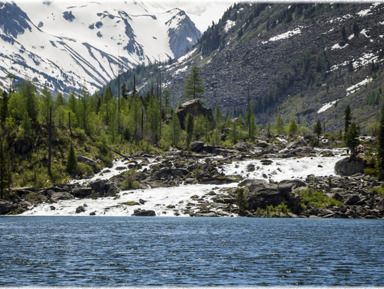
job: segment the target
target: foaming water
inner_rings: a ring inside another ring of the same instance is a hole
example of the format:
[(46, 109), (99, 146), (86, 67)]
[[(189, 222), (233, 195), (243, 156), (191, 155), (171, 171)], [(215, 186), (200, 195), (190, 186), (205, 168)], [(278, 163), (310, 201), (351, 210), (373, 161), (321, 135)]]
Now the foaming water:
[[(116, 197), (110, 197), (94, 199), (80, 199), (60, 201), (54, 204), (40, 204), (23, 213), (23, 215), (42, 216), (58, 216), (79, 215), (88, 216), (92, 214), (99, 216), (130, 216), (139, 208), (145, 210), (153, 210), (157, 216), (190, 216), (189, 212), (194, 212), (198, 211), (197, 200), (192, 198), (194, 196), (200, 198), (204, 196), (205, 201), (209, 202), (214, 196), (207, 194), (212, 191), (216, 194), (220, 194), (220, 190), (230, 187), (236, 187), (238, 183), (229, 183), (231, 184), (219, 185), (200, 184), (190, 185), (181, 185), (176, 187), (132, 190), (120, 192)], [(296, 179), (304, 179), (310, 174), (317, 176), (330, 176), (335, 175), (334, 168), (336, 162), (342, 158), (341, 154), (341, 150), (334, 150), (335, 156), (329, 157), (312, 157), (277, 159), (270, 159), (271, 163), (267, 165), (263, 165), (261, 160), (245, 160), (237, 161), (221, 166), (219, 170), (226, 175), (239, 175), (244, 179), (263, 179), (269, 182)], [(119, 160), (114, 163), (114, 167), (96, 175), (91, 179), (78, 180), (74, 181), (84, 185), (92, 181), (99, 179), (108, 179), (124, 171), (117, 168), (126, 166), (126, 161)], [(254, 165), (255, 169), (252, 173), (247, 168), (250, 164)], [(84, 209), (79, 213), (76, 209), (81, 205)], [(136, 203), (139, 205), (125, 205), (128, 203)], [(222, 213), (222, 210), (217, 209), (216, 213)], [(192, 206), (194, 209), (187, 209)], [(125, 167), (125, 171), (129, 168)]]
[(145, 218), (123, 217), (0, 217), (0, 229), (2, 236), (0, 240), (0, 286), (180, 286), (194, 287), (205, 286), (374, 286), (384, 286), (384, 239), (383, 220), (281, 219), (215, 218)]

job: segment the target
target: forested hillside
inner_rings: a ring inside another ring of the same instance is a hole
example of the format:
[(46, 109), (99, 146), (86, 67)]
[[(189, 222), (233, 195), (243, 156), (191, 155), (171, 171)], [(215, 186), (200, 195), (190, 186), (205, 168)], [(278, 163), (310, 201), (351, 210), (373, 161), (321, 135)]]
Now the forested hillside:
[[(220, 104), (224, 113), (228, 113), (234, 116), (244, 115), (249, 97), (258, 123), (265, 125), (272, 123), (280, 113), (287, 122), (294, 118), (299, 124), (311, 127), (319, 118), (328, 131), (335, 132), (341, 128), (340, 119), (346, 106), (350, 105), (355, 110), (354, 119), (361, 126), (363, 133), (369, 133), (379, 118), (378, 108), (382, 101), (382, 92), (384, 84), (383, 65), (384, 23), (382, 17), (384, 5), (380, 3), (354, 4), (347, 3), (321, 4), (298, 3), (294, 4), (243, 3), (235, 5), (229, 9), (218, 23), (214, 23), (203, 35), (201, 39), (191, 52), (172, 62), (161, 64), (163, 86), (168, 89), (171, 102), (174, 106), (179, 102), (183, 93), (184, 80), (194, 65), (199, 66), (205, 85), (206, 103), (212, 108)], [(130, 71), (121, 75), (120, 80), (132, 87), (133, 75), (137, 76), (137, 87), (147, 90), (151, 82), (156, 82), (154, 71), (157, 67), (138, 67), (136, 71)], [(117, 82), (113, 80), (112, 85), (113, 91)]]
[[(270, 4), (254, 4), (246, 3), (233, 6), (218, 23), (211, 26), (194, 49), (181, 58), (165, 63), (142, 65), (121, 75), (102, 91), (91, 94), (84, 88), (66, 98), (61, 94), (54, 95), (46, 88), (39, 90), (41, 83), (26, 81), (18, 85), (11, 81), (19, 76), (9, 75), (9, 87), (0, 92), (0, 182), (2, 195), (8, 187), (23, 186), (42, 187), (80, 177), (89, 176), (112, 163), (113, 158), (145, 152), (163, 152), (174, 148), (189, 151), (196, 140), (210, 145), (230, 148), (242, 141), (255, 144), (260, 140), (268, 143), (281, 142), (279, 136), (290, 138), (304, 137), (311, 146), (318, 146), (322, 135), (340, 145), (348, 145), (353, 151), (358, 144), (358, 132), (378, 135), (383, 83), (383, 25), (380, 15), (384, 5), (360, 4)], [(181, 103), (194, 98), (202, 98), (204, 105), (211, 108), (212, 113), (201, 114), (195, 111), (180, 116)], [(376, 175), (375, 160), (371, 157), (371, 167)]]
[[(68, 100), (59, 93), (54, 99), (48, 88), (38, 92), (34, 83), (27, 81), (12, 87), (7, 91), (1, 91), (0, 114), (0, 152), (1, 164), (0, 181), (3, 193), (5, 187), (24, 186), (42, 187), (58, 182), (64, 182), (74, 178), (88, 176), (111, 164), (114, 157), (119, 157), (144, 152), (166, 151), (171, 148), (187, 148), (192, 141), (201, 140), (217, 145), (231, 146), (242, 140), (254, 141), (257, 131), (254, 115), (249, 115), (248, 121), (242, 120), (234, 121), (230, 118), (224, 121), (219, 107), (216, 108), (212, 123), (212, 113), (207, 116), (188, 113), (185, 130), (180, 128), (185, 124), (180, 122), (174, 108), (170, 106), (166, 91), (161, 93), (158, 86), (152, 86), (149, 92), (141, 96), (135, 88), (128, 90), (124, 85), (121, 94), (113, 95), (109, 86), (102, 95), (97, 93), (90, 95), (84, 88), (80, 94), (72, 93)], [(201, 90), (202, 83), (197, 66), (197, 80), (191, 78), (191, 84)], [(191, 95), (185, 95), (190, 99), (193, 95), (193, 91)]]

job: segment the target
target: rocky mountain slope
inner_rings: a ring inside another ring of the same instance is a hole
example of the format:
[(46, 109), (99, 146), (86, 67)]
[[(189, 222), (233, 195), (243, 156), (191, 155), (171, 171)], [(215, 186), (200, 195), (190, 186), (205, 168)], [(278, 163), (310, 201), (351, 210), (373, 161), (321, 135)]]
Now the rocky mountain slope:
[[(212, 107), (219, 104), (225, 112), (237, 115), (244, 112), (249, 97), (260, 124), (274, 123), (278, 113), (287, 121), (294, 119), (302, 125), (311, 126), (319, 119), (323, 122), (327, 130), (335, 131), (343, 126), (342, 120), (345, 108), (348, 104), (352, 107), (353, 120), (359, 123), (364, 131), (379, 118), (378, 108), (382, 101), (382, 90), (384, 85), (383, 66), (384, 21), (382, 16), (384, 12), (384, 3), (350, 4), (310, 4), (304, 3), (288, 4), (244, 3), (232, 6), (218, 23), (208, 29), (194, 49), (171, 64), (167, 63), (161, 67), (164, 87), (168, 87), (174, 106), (178, 103), (183, 92), (183, 87), (192, 67), (196, 65), (200, 67), (201, 75), (205, 83), (205, 102)], [(146, 75), (142, 70), (129, 72), (120, 76), (128, 85), (132, 85), (133, 74), (140, 75), (139, 82), (143, 86), (155, 80), (156, 72), (150, 69)]]
[(84, 86), (92, 93), (118, 75), (119, 71), (123, 71), (134, 67), (138, 64), (170, 59), (181, 55), (201, 38), (201, 33), (185, 12), (177, 8), (172, 9), (158, 8), (140, 1), (91, 2), (81, 1), (46, 1), (42, 2), (28, 1), (4, 2), (0, 1), (0, 86), (5, 87), (9, 86), (8, 74), (13, 74), (18, 78), (34, 80), (39, 87), (46, 86), (53, 91), (67, 93), (73, 90), (79, 90)]

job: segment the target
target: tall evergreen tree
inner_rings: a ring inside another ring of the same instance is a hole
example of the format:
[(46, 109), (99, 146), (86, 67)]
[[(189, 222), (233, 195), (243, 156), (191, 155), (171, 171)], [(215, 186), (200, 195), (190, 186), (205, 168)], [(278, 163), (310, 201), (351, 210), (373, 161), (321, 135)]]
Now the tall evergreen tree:
[(276, 121), (275, 128), (278, 134), (280, 135), (284, 135), (285, 133), (284, 125), (284, 121), (280, 114), (279, 114)]
[(70, 110), (74, 113), (78, 112), (77, 111), (77, 99), (74, 91), (72, 91), (69, 98), (68, 103)]
[(317, 138), (317, 142), (319, 145), (319, 140), (322, 133), (322, 126), (320, 120), (317, 120), (317, 122), (314, 127), (314, 133), (316, 134)]
[(68, 173), (73, 174), (77, 172), (77, 157), (74, 149), (73, 144), (71, 144), (68, 156), (66, 169)]
[(5, 196), (6, 190), (9, 186), (8, 180), (9, 182), (8, 169), (8, 160), (6, 157), (4, 145), (2, 139), (0, 142), (0, 199), (3, 199)]
[(220, 127), (222, 122), (223, 122), (223, 118), (221, 110), (219, 105), (217, 105), (215, 106), (214, 115), (214, 119), (216, 128), (219, 128)]
[(8, 117), (9, 112), (8, 111), (8, 105), (9, 97), (7, 92), (5, 91), (3, 91), (2, 95), (2, 99), (0, 105), (1, 110), (0, 111), (0, 119), (1, 127), (4, 127), (5, 122), (7, 117)]
[(26, 111), (28, 116), (34, 125), (35, 123), (36, 125), (38, 118), (38, 103), (36, 95), (36, 89), (35, 85), (31, 82), (30, 81), (26, 81), (21, 84), (21, 94), (23, 95), (25, 106)]
[(147, 111), (150, 128), (153, 143), (158, 143), (160, 139), (160, 129), (159, 122), (161, 125), (160, 110), (160, 106), (159, 99), (152, 94), (150, 98)]
[(256, 123), (256, 119), (254, 113), (251, 113), (250, 124), (250, 136), (251, 140), (254, 140), (258, 133), (258, 129)]
[(346, 132), (345, 140), (346, 144), (350, 150), (351, 152), (351, 158), (355, 158), (356, 156), (356, 147), (360, 144), (359, 137), (360, 130), (359, 126), (352, 122), (349, 127), (347, 134)]
[(190, 143), (191, 143), (194, 131), (194, 121), (193, 116), (189, 113), (188, 112), (185, 122), (185, 126), (187, 134), (187, 141), (188, 147)]
[(295, 120), (291, 120), (291, 121), (288, 126), (287, 129), (287, 131), (288, 135), (292, 136), (297, 134), (298, 130), (298, 126)]
[(352, 116), (351, 113), (351, 109), (349, 105), (347, 105), (346, 109), (345, 107), (344, 116), (345, 124), (344, 131), (345, 135), (348, 131), (349, 127), (351, 123)]
[(171, 120), (169, 124), (170, 132), (170, 136), (171, 142), (173, 146), (178, 146), (180, 141), (181, 135), (181, 129), (179, 119), (176, 113), (173, 112), (171, 118)]
[(53, 99), (51, 93), (46, 86), (43, 88), (42, 95), (43, 105), (42, 114), (45, 122), (48, 127), (49, 124), (50, 110), (53, 104)]
[(203, 81), (201, 77), (200, 76), (200, 72), (198, 67), (197, 66), (193, 66), (191, 72), (191, 73), (186, 82), (186, 84), (184, 88), (184, 93), (183, 97), (186, 98), (194, 98), (192, 99), (200, 98), (204, 97), (204, 90)]
[(384, 180), (384, 105), (383, 103), (381, 110), (381, 115), (379, 127), (378, 146), (378, 150), (377, 154), (378, 160), (379, 178), (380, 180)]

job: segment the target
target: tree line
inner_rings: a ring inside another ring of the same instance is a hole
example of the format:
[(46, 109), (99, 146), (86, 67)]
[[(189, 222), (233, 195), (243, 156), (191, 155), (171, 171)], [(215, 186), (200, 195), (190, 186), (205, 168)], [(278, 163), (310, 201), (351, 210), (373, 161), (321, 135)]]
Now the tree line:
[[(169, 106), (169, 91), (153, 84), (146, 93), (137, 92), (134, 79), (132, 88), (128, 89), (125, 82), (115, 96), (109, 86), (101, 93), (90, 94), (85, 87), (77, 94), (73, 91), (67, 99), (60, 92), (54, 98), (47, 87), (38, 92), (35, 84), (29, 80), (10, 87), (8, 91), (1, 91), (0, 112), (0, 198), (3, 198), (7, 190), (13, 185), (28, 185), (43, 186), (58, 181), (77, 175), (85, 175), (93, 169), (84, 164), (77, 164), (76, 154), (80, 152), (98, 159), (101, 164), (93, 170), (101, 169), (102, 165), (110, 165), (113, 157), (111, 149), (131, 153), (143, 151), (164, 151), (171, 147), (187, 149), (193, 141), (202, 141), (215, 145), (232, 146), (240, 141), (255, 142), (261, 131), (271, 136), (275, 135), (302, 136), (313, 135), (317, 136), (312, 145), (319, 145), (320, 136), (324, 131), (319, 120), (312, 129), (298, 125), (295, 120), (286, 121), (279, 114), (274, 125), (258, 126), (249, 98), (243, 113), (234, 118), (229, 115), (224, 118), (219, 105), (214, 108), (212, 122), (206, 116), (188, 114), (182, 125), (174, 107)], [(204, 87), (198, 67), (193, 67), (185, 85), (183, 98), (204, 98)], [(343, 136), (346, 144), (354, 149), (358, 144), (359, 127), (351, 121), (351, 113), (348, 105), (345, 114), (345, 130)], [(384, 161), (377, 166), (384, 171)], [(379, 153), (379, 160), (384, 159)]]

